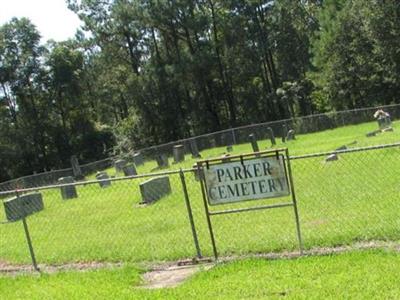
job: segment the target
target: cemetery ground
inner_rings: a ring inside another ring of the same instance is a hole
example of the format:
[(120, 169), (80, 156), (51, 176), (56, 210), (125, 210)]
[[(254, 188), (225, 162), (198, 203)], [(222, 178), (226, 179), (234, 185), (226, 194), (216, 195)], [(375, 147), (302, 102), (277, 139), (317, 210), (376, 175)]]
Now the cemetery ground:
[[(270, 140), (266, 138), (259, 140), (258, 144), (260, 151), (275, 148), (281, 148), (288, 147), (291, 156), (312, 153), (332, 151), (345, 144), (348, 148), (363, 147), (374, 145), (394, 143), (400, 141), (400, 132), (395, 131), (400, 129), (398, 125), (400, 121), (395, 121), (391, 124), (395, 132), (387, 132), (371, 137), (366, 137), (366, 134), (377, 130), (377, 123), (375, 121), (356, 125), (352, 125), (341, 127), (335, 129), (306, 134), (296, 134), (296, 140), (288, 141), (283, 143), (280, 137), (276, 136), (276, 145), (272, 146)], [(198, 160), (192, 158), (190, 154), (185, 155), (185, 161), (173, 165), (172, 150), (169, 159), (169, 168), (162, 170), (169, 170), (183, 168), (190, 168)], [(201, 151), (202, 159), (220, 157), (224, 154), (228, 153), (225, 146)], [(228, 154), (232, 155), (252, 152), (250, 141), (239, 145), (233, 145), (233, 151)], [(137, 168), (139, 174), (147, 174), (157, 169), (157, 162), (152, 160)], [(114, 167), (105, 170), (110, 176), (122, 176), (122, 174), (117, 174)], [(95, 179), (95, 174), (88, 175), (88, 179)]]
[[(42, 191), (45, 209), (29, 217), (28, 221), (38, 262), (43, 263), (67, 263), (73, 261), (134, 261), (175, 260), (194, 256), (193, 240), (188, 220), (179, 174), (171, 174), (170, 178), (172, 193), (148, 206), (139, 205), (141, 198), (138, 185), (149, 178), (132, 179), (113, 182), (111, 187), (103, 189), (96, 184), (77, 186), (78, 198), (65, 201), (61, 199), (59, 188)], [(342, 155), (339, 161), (324, 163), (324, 157), (317, 157), (304, 160), (293, 160), (292, 166), (305, 248), (313, 246), (331, 246), (350, 243), (358, 239), (379, 239), (383, 237), (392, 239), (397, 237), (397, 212), (400, 206), (396, 200), (400, 175), (393, 170), (400, 170), (399, 149), (393, 148), (381, 153), (355, 153)], [(297, 249), (293, 212), (290, 208), (214, 217), (213, 222), (221, 254), (275, 251)], [(360, 144), (365, 145), (370, 138), (361, 139), (361, 133), (371, 130), (372, 124), (364, 124), (301, 136), (295, 141), (286, 143), (292, 155), (307, 152), (306, 145), (313, 151), (333, 150), (358, 138)], [(30, 263), (23, 230), (20, 222), (0, 224), (0, 258), (11, 263)], [(185, 177), (200, 244), (204, 257), (212, 254), (204, 212), (200, 186), (193, 173), (186, 173)], [(396, 141), (398, 133), (394, 131), (375, 137), (390, 142)], [(201, 152), (204, 158), (223, 153), (224, 147)], [(184, 168), (192, 165), (194, 161), (188, 155), (184, 163), (170, 166)], [(282, 202), (282, 198), (255, 201), (260, 205)], [(250, 145), (233, 146), (237, 153), (249, 152)], [(248, 206), (248, 202), (235, 204), (223, 205), (224, 209)], [(140, 174), (154, 162), (150, 162), (138, 168)], [(266, 148), (268, 141), (260, 141), (260, 149)], [(3, 208), (0, 212), (0, 220), (5, 220)]]
[[(121, 297), (155, 297), (189, 295), (191, 290), (197, 291), (192, 295), (202, 297), (223, 294), (227, 298), (234, 298), (245, 290), (256, 298), (282, 294), (302, 297), (303, 287), (305, 295), (334, 295), (338, 290), (344, 293), (349, 292), (336, 286), (337, 280), (345, 282), (352, 279), (344, 270), (351, 260), (371, 262), (371, 269), (376, 261), (375, 271), (368, 272), (372, 282), (378, 268), (389, 281), (378, 280), (376, 288), (382, 287), (382, 295), (390, 297), (393, 290), (384, 289), (392, 282), (394, 271), (376, 267), (392, 259), (396, 265), (399, 261), (398, 255), (379, 251), (341, 255), (330, 258), (304, 258), (297, 260), (272, 262), (252, 260), (223, 265), (194, 277), (191, 281), (175, 290), (150, 292), (136, 290), (132, 293), (133, 286), (139, 282), (140, 264), (146, 262), (174, 261), (193, 258), (196, 254), (186, 209), (179, 173), (169, 175), (172, 192), (151, 205), (140, 205), (139, 184), (149, 178), (135, 178), (111, 182), (111, 186), (103, 189), (96, 183), (77, 186), (78, 198), (65, 201), (61, 199), (59, 187), (42, 191), (45, 209), (27, 218), (37, 260), (40, 265), (59, 265), (74, 262), (123, 262), (124, 267), (117, 269), (90, 271), (79, 273), (73, 271), (41, 277), (27, 276), (12, 278), (4, 277), (0, 279), (0, 285), (10, 293), (18, 292), (8, 286), (21, 286), (20, 293), (29, 292), (25, 285), (37, 291), (48, 285), (48, 292), (56, 297), (67, 293), (62, 287), (56, 288), (63, 282), (71, 287), (71, 298), (101, 285), (105, 293), (120, 293)], [(324, 155), (291, 161), (298, 203), (303, 241), (305, 249), (316, 247), (335, 247), (339, 245), (351, 245), (359, 241), (384, 240), (399, 241), (399, 218), (400, 204), (398, 200), (400, 170), (399, 147), (382, 150), (339, 154), (339, 160), (326, 163)], [(294, 251), (298, 249), (292, 208), (270, 210), (212, 217), (219, 252), (221, 256), (288, 251)], [(366, 133), (376, 129), (375, 122), (304, 135), (297, 135), (296, 140), (283, 144), (278, 142), (277, 147), (288, 146), (291, 155), (334, 150), (340, 146), (357, 147), (398, 142), (397, 122), (393, 124), (394, 132), (386, 132), (373, 137), (365, 137)], [(30, 264), (30, 259), (21, 222), (0, 224), (0, 260), (10, 264)], [(205, 217), (200, 187), (192, 172), (186, 172), (185, 177), (202, 255), (206, 257), (213, 255)], [(312, 291), (312, 279), (322, 274), (314, 264), (325, 264), (326, 268), (340, 266), (343, 259), (342, 273), (326, 277), (327, 281), (332, 280), (331, 289), (321, 285)], [(223, 209), (237, 208), (281, 202), (288, 199), (267, 199), (251, 202), (223, 205)], [(374, 289), (360, 278), (365, 275), (362, 270), (351, 292), (373, 293)], [(195, 161), (188, 154), (183, 163), (173, 164), (170, 160), (170, 169), (190, 168)], [(226, 151), (224, 147), (201, 151), (203, 158), (220, 156)], [(233, 145), (232, 155), (251, 151), (251, 144)], [(157, 162), (148, 162), (138, 168), (138, 174), (148, 173), (155, 168)], [(273, 270), (283, 272), (281, 276), (274, 276), (276, 283), (265, 287), (265, 280)], [(308, 275), (300, 280), (295, 273), (287, 274), (289, 268), (285, 264), (304, 271)], [(271, 148), (269, 140), (261, 140), (259, 144), (260, 149)], [(88, 289), (78, 288), (72, 293), (75, 282), (87, 285)], [(230, 289), (225, 289), (226, 283), (243, 282)], [(0, 210), (0, 220), (5, 220), (4, 211)], [(256, 272), (246, 279), (246, 272)], [(257, 271), (254, 265), (266, 266)], [(230, 274), (236, 267), (239, 274)], [(298, 286), (288, 285), (297, 280)], [(369, 266), (362, 264), (363, 268), (368, 271)], [(253, 275), (257, 280), (252, 283)]]
[(23, 275), (13, 277), (0, 275), (0, 296), (5, 299), (166, 299), (324, 299), (398, 299), (400, 295), (400, 287), (398, 273), (400, 266), (400, 254), (393, 250), (368, 250), (366, 251), (355, 251), (324, 256), (315, 256), (292, 259), (269, 260), (263, 259), (248, 259), (220, 264), (207, 271), (200, 271), (178, 287), (149, 290), (142, 288), (141, 269), (131, 265), (117, 268), (81, 272), (73, 271), (68, 271), (52, 274), (45, 274), (41, 276)]

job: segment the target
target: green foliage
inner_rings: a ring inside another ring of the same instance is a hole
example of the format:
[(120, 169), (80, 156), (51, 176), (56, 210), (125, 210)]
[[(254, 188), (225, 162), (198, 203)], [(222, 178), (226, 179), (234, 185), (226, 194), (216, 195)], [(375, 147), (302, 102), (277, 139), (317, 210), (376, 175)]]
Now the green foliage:
[(341, 109), (353, 108), (365, 106), (394, 103), (399, 101), (396, 92), (400, 86), (398, 78), (399, 64), (399, 42), (400, 22), (398, 17), (400, 9), (400, 4), (396, 1), (371, 1), (353, 0), (351, 1), (326, 1), (320, 15), (321, 29), (314, 44), (315, 64), (317, 68), (317, 74), (320, 78), (318, 84), (334, 108)]
[[(29, 217), (28, 221), (38, 262), (55, 264), (82, 261), (123, 261), (128, 262), (171, 260), (193, 257), (195, 253), (179, 174), (169, 175), (172, 193), (148, 206), (138, 206), (141, 199), (139, 184), (149, 179), (143, 178), (114, 181), (110, 187), (103, 189), (96, 182), (76, 187), (79, 198), (66, 201), (61, 199), (60, 188), (42, 190), (45, 210)], [(292, 165), (305, 248), (350, 244), (358, 240), (397, 239), (399, 235), (396, 221), (400, 207), (397, 190), (400, 174), (390, 171), (400, 169), (399, 148), (343, 154), (337, 162), (325, 163), (323, 157), (293, 160)], [(260, 211), (250, 215), (245, 213), (212, 218), (220, 255), (257, 253), (297, 249), (293, 212), (291, 208)], [(373, 143), (391, 143), (399, 140), (400, 132), (396, 122), (394, 132), (384, 133), (372, 138), (365, 137), (365, 133), (376, 129), (377, 123), (373, 122), (304, 135), (297, 135), (297, 140), (286, 143), (278, 142), (276, 148), (288, 147), (291, 155), (302, 155), (313, 150), (318, 152), (329, 151), (357, 140), (357, 146), (367, 146)], [(30, 258), (21, 222), (0, 225), (0, 256), (3, 260), (15, 263), (30, 263)], [(212, 251), (204, 211), (203, 201), (199, 183), (192, 173), (184, 173), (203, 256), (212, 256)], [(269, 205), (290, 201), (289, 197), (273, 199), (263, 199), (253, 203), (245, 202), (225, 205), (215, 209), (245, 208), (251, 205)], [(170, 156), (168, 170), (191, 167), (197, 161), (188, 154), (184, 162), (173, 164)], [(137, 167), (138, 174), (147, 174), (158, 165), (155, 160), (146, 160), (144, 164)], [(225, 146), (200, 152), (203, 158), (221, 157), (225, 150)], [(234, 145), (232, 154), (250, 153), (251, 149), (250, 143)], [(271, 148), (270, 140), (259, 140), (260, 149)], [(122, 172), (116, 174), (114, 167), (106, 170), (110, 176), (123, 177)], [(0, 212), (0, 221), (6, 220), (3, 208)]]
[[(143, 147), (246, 124), (269, 121), (327, 111), (398, 102), (397, 92), (400, 86), (400, 41), (399, 1), (328, 0), (298, 1), (285, 0), (267, 1), (235, 1), (203, 0), (191, 1), (67, 0), (68, 7), (77, 14), (84, 24), (73, 39), (59, 43), (50, 41), (45, 46), (40, 44), (40, 34), (28, 19), (14, 19), (0, 27), (0, 104), (5, 118), (0, 129), (4, 143), (1, 154), (14, 164), (4, 162), (0, 180), (41, 170), (68, 166), (70, 154), (77, 154), (82, 163), (106, 156), (116, 144), (115, 152), (132, 151)], [(115, 139), (107, 132), (97, 131), (105, 126), (113, 128)], [(94, 139), (105, 147), (87, 148)]]
[(103, 147), (99, 147), (98, 143), (111, 148), (113, 140), (112, 134), (97, 130), (91, 117), (88, 99), (84, 97), (85, 69), (83, 53), (70, 42), (58, 43), (50, 42), (46, 48), (39, 44), (40, 36), (33, 24), (28, 19), (13, 19), (0, 28), (0, 84), (1, 90), (0, 94), (2, 119), (0, 125), (0, 130), (2, 137), (1, 157), (5, 160), (1, 167), (5, 167), (0, 179), (7, 179), (46, 169), (64, 167), (68, 165), (69, 158), (73, 154), (77, 154), (82, 162), (103, 158), (106, 154)]

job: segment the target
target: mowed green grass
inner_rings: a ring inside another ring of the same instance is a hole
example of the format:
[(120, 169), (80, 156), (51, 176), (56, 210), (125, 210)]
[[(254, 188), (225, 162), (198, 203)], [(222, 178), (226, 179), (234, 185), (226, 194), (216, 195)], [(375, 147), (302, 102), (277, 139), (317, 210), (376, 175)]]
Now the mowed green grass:
[(32, 276), (0, 277), (0, 295), (5, 299), (141, 299), (288, 299), (398, 299), (400, 295), (400, 280), (398, 274), (400, 266), (400, 254), (382, 250), (370, 251), (354, 252), (325, 256), (273, 261), (260, 259), (250, 259), (218, 265), (210, 270), (198, 273), (178, 287), (155, 290), (148, 290), (139, 288), (141, 282), (140, 275), (141, 271), (132, 266), (114, 269), (80, 272), (66, 272), (48, 275)]
[[(280, 138), (276, 138), (276, 145), (272, 146), (270, 140), (266, 138), (258, 141), (259, 151), (278, 148), (289, 148), (291, 155), (299, 155), (322, 152), (332, 151), (346, 144), (349, 148), (362, 147), (374, 145), (394, 143), (400, 141), (400, 133), (396, 130), (400, 121), (394, 121), (392, 124), (396, 131), (375, 135), (377, 136), (366, 138), (366, 133), (371, 132), (377, 129), (377, 124), (375, 121), (356, 125), (351, 125), (309, 134), (296, 135), (296, 141), (291, 141), (283, 143)], [(163, 170), (176, 170), (190, 168), (196, 163), (197, 159), (193, 159), (190, 154), (185, 156), (185, 161), (180, 163), (173, 164), (172, 150), (169, 159), (169, 168)], [(202, 159), (219, 157), (227, 153), (226, 147), (218, 147), (201, 151)], [(145, 161), (145, 164), (137, 167), (138, 174), (147, 174), (155, 171), (160, 172), (157, 169), (157, 164), (155, 160)], [(230, 155), (249, 153), (253, 151), (250, 142), (232, 146), (233, 150)], [(120, 177), (124, 174), (116, 172), (114, 166), (105, 170), (110, 176)], [(95, 180), (95, 173), (87, 177)], [(267, 131), (265, 131), (265, 138), (267, 135)]]
[[(59, 189), (43, 190), (45, 210), (27, 218), (38, 262), (56, 264), (77, 261), (120, 261), (129, 262), (173, 260), (192, 257), (196, 254), (185, 205), (179, 174), (170, 175), (172, 193), (149, 206), (139, 206), (140, 198), (139, 184), (147, 178), (133, 179), (114, 182), (111, 187), (102, 190), (96, 183), (78, 187), (79, 198), (67, 201), (62, 201)], [(400, 172), (399, 147), (365, 152), (342, 154), (337, 162), (325, 163), (323, 156), (292, 161), (295, 186), (299, 209), (303, 241), (306, 248), (347, 244), (362, 240), (385, 239), (400, 240), (400, 204), (398, 200)], [(298, 246), (296, 235), (293, 208), (278, 209), (216, 216), (212, 218), (219, 254), (224, 255), (289, 250), (295, 250)], [(291, 155), (332, 150), (344, 144), (349, 144), (356, 140), (356, 146), (395, 142), (400, 140), (396, 127), (394, 132), (384, 133), (372, 138), (366, 138), (365, 133), (376, 128), (375, 122), (298, 136), (296, 140), (276, 147), (288, 146)], [(0, 260), (16, 263), (30, 263), (30, 258), (21, 222), (0, 224)], [(202, 254), (206, 256), (213, 255), (206, 222), (200, 186), (191, 172), (185, 175)], [(213, 207), (213, 210), (244, 207), (290, 201), (289, 197), (278, 199), (269, 199)], [(221, 155), (226, 149), (217, 148), (201, 152), (204, 158)], [(235, 154), (250, 152), (250, 144), (234, 145)], [(171, 168), (190, 167), (194, 161), (187, 155), (184, 163), (171, 165)], [(149, 162), (138, 168), (142, 174), (154, 168), (156, 162)], [(268, 140), (259, 141), (260, 149), (271, 147)], [(5, 220), (4, 211), (0, 210), (0, 220)]]

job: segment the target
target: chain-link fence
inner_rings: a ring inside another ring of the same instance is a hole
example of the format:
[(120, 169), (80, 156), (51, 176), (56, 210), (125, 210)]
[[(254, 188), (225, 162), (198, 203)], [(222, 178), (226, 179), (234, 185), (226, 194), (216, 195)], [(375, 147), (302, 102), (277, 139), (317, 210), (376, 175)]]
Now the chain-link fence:
[[(196, 158), (200, 157), (207, 158), (230, 153), (241, 153), (253, 151), (250, 135), (254, 136), (260, 150), (275, 147), (288, 147), (292, 154), (298, 155), (308, 153), (333, 150), (337, 147), (361, 147), (386, 143), (392, 143), (400, 140), (400, 136), (396, 132), (382, 137), (377, 131), (379, 127), (377, 122), (374, 118), (374, 113), (380, 108), (389, 113), (392, 121), (399, 119), (400, 115), (400, 104), (391, 105), (328, 113), (251, 125), (234, 128), (159, 145), (142, 149), (128, 155), (123, 155), (127, 161), (135, 164), (138, 172), (144, 175), (168, 167), (169, 169), (190, 168), (194, 161), (189, 162), (191, 157)], [(36, 174), (0, 183), (0, 191), (12, 190), (18, 188), (28, 188), (56, 184), (60, 177), (73, 176), (73, 169), (69, 168)], [(90, 178), (94, 176), (96, 172), (107, 170), (113, 176), (118, 175), (110, 169), (119, 158), (112, 157), (107, 159), (80, 166), (82, 174)], [(188, 158), (186, 164), (175, 164), (176, 158), (181, 150)], [(315, 143), (315, 139), (326, 143)], [(349, 125), (363, 124), (362, 125), (349, 127)]]
[(399, 215), (400, 203), (399, 199), (400, 191), (400, 144), (378, 146), (361, 149), (347, 150), (336, 155), (337, 160), (326, 161), (328, 156), (333, 157), (334, 155), (326, 153), (302, 156), (292, 158), (293, 171), (298, 198), (305, 244), (309, 247), (317, 245), (324, 246), (332, 246), (367, 240), (398, 240), (400, 236), (400, 222)]
[(26, 263), (30, 260), (27, 243), (21, 220), (27, 215), (26, 219), (36, 258), (39, 263), (64, 263), (72, 261), (125, 261), (170, 260), (197, 255), (194, 243), (184, 194), (182, 188), (183, 172), (169, 172), (155, 175), (131, 177), (67, 184), (12, 192), (2, 193), (3, 200), (0, 216), (3, 223), (0, 227), (0, 258), (7, 261)]
[[(382, 109), (389, 114), (392, 121), (400, 119), (400, 104), (395, 104), (386, 106), (363, 108), (344, 111), (332, 112), (288, 119), (248, 125), (197, 136), (147, 148), (138, 150), (146, 160), (154, 160), (162, 156), (173, 158), (176, 147), (182, 145), (187, 155), (210, 157), (214, 155), (232, 151), (228, 147), (237, 145), (241, 152), (254, 150), (249, 144), (251, 141), (251, 134), (258, 141), (260, 150), (275, 147), (287, 146), (291, 148), (290, 142), (298, 136), (314, 133), (319, 133), (318, 139), (329, 140), (339, 140), (342, 135), (344, 143), (354, 144), (358, 147), (381, 144), (382, 140), (378, 138), (369, 138), (368, 134), (376, 137), (377, 130), (379, 129), (378, 122), (374, 118), (374, 114), (378, 109)], [(291, 153), (301, 154), (314, 153), (322, 150), (327, 151), (335, 149), (326, 148), (316, 143), (311, 143), (304, 147), (294, 147)], [(361, 124), (365, 122), (364, 126), (358, 127), (351, 127), (351, 134), (344, 128), (348, 126)], [(388, 143), (397, 141), (399, 137), (395, 136), (392, 140), (384, 142)], [(343, 131), (332, 131), (337, 128), (343, 128)], [(352, 140), (344, 139), (349, 135)], [(233, 150), (238, 147), (232, 147)]]
[[(181, 171), (170, 171), (162, 173), (115, 178), (105, 178), (99, 181), (90, 181), (1, 193), (2, 205), (0, 212), (0, 260), (16, 263), (30, 263), (29, 250), (22, 220), (30, 212), (26, 219), (37, 263), (56, 263), (105, 261), (114, 262), (132, 262), (173, 260), (213, 255), (200, 185), (194, 168)], [(398, 200), (400, 188), (400, 144), (383, 145), (290, 157), (300, 218), (300, 225), (305, 248), (343, 245), (361, 241), (382, 240), (398, 240), (400, 236), (400, 204)], [(212, 222), (220, 256), (298, 249), (293, 210), (287, 207), (273, 209), (214, 216)], [(228, 204), (223, 205), (223, 209), (234, 209), (283, 202), (280, 198)]]

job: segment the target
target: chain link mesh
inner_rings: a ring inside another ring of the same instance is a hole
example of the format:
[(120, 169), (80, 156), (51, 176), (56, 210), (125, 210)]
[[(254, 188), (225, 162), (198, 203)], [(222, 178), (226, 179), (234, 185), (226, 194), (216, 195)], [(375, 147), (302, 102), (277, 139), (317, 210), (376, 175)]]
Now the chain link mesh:
[[(27, 192), (19, 192), (19, 198), (36, 191), (42, 195), (44, 210), (30, 215), (27, 219), (37, 259), (41, 263), (63, 263), (73, 261), (139, 261), (170, 260), (195, 256), (195, 253), (179, 173), (173, 173), (139, 178), (122, 178), (50, 187), (43, 189), (34, 189)], [(17, 221), (10, 221), (2, 207), (0, 217), (3, 222), (8, 221), (0, 227), (0, 257), (5, 260), (25, 263), (30, 262), (22, 225)], [(3, 195), (3, 204), (9, 203), (11, 195), (17, 197), (15, 193)], [(18, 207), (14, 206), (11, 215), (19, 215)], [(105, 187), (99, 185), (104, 182), (111, 184)], [(142, 194), (140, 185), (145, 186), (145, 191)], [(165, 179), (163, 183), (156, 180), (161, 178)]]
[[(68, 184), (0, 193), (2, 205), (0, 212), (0, 259), (14, 263), (30, 263), (30, 258), (21, 221), (21, 207), (17, 204), (6, 207), (10, 202), (33, 193), (41, 193), (43, 202), (43, 211), (36, 204), (37, 199), (24, 204), (23, 212), (33, 212), (26, 217), (38, 263), (57, 264), (72, 262), (102, 261), (119, 262), (165, 261), (194, 258), (197, 254), (182, 185), (182, 176), (186, 185), (198, 241), (203, 257), (213, 255), (200, 185), (194, 169), (187, 169), (181, 172), (177, 171), (160, 172), (156, 174), (121, 177), (122, 173), (116, 173), (116, 178), (77, 182)], [(400, 144), (392, 144), (378, 147), (342, 150), (334, 152), (291, 157), (291, 162), (298, 205), (303, 242), (306, 248), (344, 245), (360, 241), (383, 240), (398, 240), (400, 236), (399, 203), (398, 198), (399, 192)], [(211, 216), (219, 254), (223, 256), (276, 251), (294, 250), (298, 248), (294, 212), (292, 206), (273, 209)], [(264, 205), (291, 201), (289, 196), (284, 198), (252, 201), (211, 207), (211, 211)], [(339, 158), (333, 161), (325, 161), (333, 153)], [(73, 195), (76, 189), (76, 198), (62, 199)], [(111, 185), (101, 188), (106, 182)], [(147, 199), (150, 203), (143, 203)]]
[(400, 150), (398, 145), (388, 148), (374, 149), (358, 152), (339, 152), (337, 161), (326, 161), (326, 155), (309, 156), (302, 159), (296, 159), (292, 161), (294, 178), (298, 199), (300, 215), (304, 240), (307, 247), (318, 246), (332, 246), (350, 243), (361, 240), (396, 240), (400, 238), (400, 221), (398, 217), (400, 206), (398, 199), (400, 189), (399, 182), (399, 173), (400, 163), (399, 158)]
[[(175, 146), (182, 145), (186, 155), (192, 155), (196, 156), (199, 151), (204, 158), (229, 153), (228, 146), (233, 146), (233, 151), (251, 152), (252, 148), (249, 143), (249, 135), (253, 134), (258, 141), (261, 150), (273, 147), (289, 147), (292, 154), (298, 155), (308, 153), (323, 151), (329, 151), (333, 145), (320, 143), (315, 144), (310, 135), (305, 136), (304, 143), (301, 147), (291, 147), (293, 142), (287, 140), (289, 130), (294, 130), (295, 135), (316, 134), (319, 140), (334, 140), (338, 142), (337, 147), (343, 146), (347, 143), (353, 143), (358, 147), (396, 142), (399, 138), (395, 135), (391, 138), (385, 137), (385, 139), (375, 136), (365, 140), (366, 133), (375, 131), (378, 127), (373, 116), (377, 109), (383, 109), (390, 114), (391, 120), (398, 120), (400, 116), (400, 104), (390, 105), (327, 113), (250, 125), (238, 127), (207, 134), (141, 149), (128, 154), (121, 155), (126, 159), (138, 165), (145, 161), (153, 167), (144, 169), (142, 173), (148, 173), (158, 169), (156, 161), (162, 161), (162, 157), (172, 159)], [(0, 183), (0, 191), (37, 187), (45, 185), (57, 184), (58, 177), (73, 176), (72, 167), (67, 169), (57, 170), (35, 174)], [(87, 175), (110, 168), (120, 157), (111, 157), (106, 159), (86, 164), (80, 166), (83, 175)], [(182, 166), (169, 164), (169, 169), (177, 169)], [(350, 126), (365, 123), (360, 127), (352, 127)], [(339, 132), (331, 131), (333, 129), (342, 130)], [(355, 140), (350, 141), (346, 138), (350, 137)], [(140, 159), (140, 163), (138, 163), (136, 154)], [(275, 140), (271, 138), (271, 131)], [(345, 129), (351, 128), (351, 132)]]

